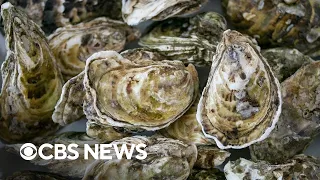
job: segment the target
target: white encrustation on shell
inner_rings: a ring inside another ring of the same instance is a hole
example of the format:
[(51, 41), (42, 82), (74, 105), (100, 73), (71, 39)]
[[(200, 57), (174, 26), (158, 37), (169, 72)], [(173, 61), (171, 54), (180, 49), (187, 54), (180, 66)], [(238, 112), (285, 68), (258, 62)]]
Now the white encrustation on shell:
[(224, 32), (223, 37), (217, 48), (217, 52), (213, 59), (213, 62), (207, 84), (203, 91), (198, 107), (197, 114), (197, 119), (201, 125), (205, 136), (215, 140), (218, 147), (223, 149), (230, 148), (241, 149), (266, 138), (274, 128), (280, 116), (282, 103), (280, 85), (273, 73), (267, 62), (262, 56), (257, 48), (249, 38), (235, 31), (228, 30)]
[(191, 0), (193, 1), (187, 0), (122, 0), (122, 14), (124, 21), (131, 25), (136, 25), (144, 21), (152, 19), (155, 20), (163, 20), (172, 17), (185, 14), (189, 14), (198, 10), (201, 6), (203, 4), (207, 2), (207, 0)]
[(127, 43), (136, 39), (140, 36), (140, 32), (136, 29), (129, 26), (122, 22), (109, 19), (104, 17), (100, 17), (90, 21), (74, 25), (69, 25), (58, 29), (52, 34), (48, 37), (50, 46), (57, 60), (58, 65), (65, 79), (67, 80), (77, 75), (84, 70), (85, 65), (88, 58), (93, 54), (100, 51), (109, 50), (113, 50), (119, 52), (122, 50)]

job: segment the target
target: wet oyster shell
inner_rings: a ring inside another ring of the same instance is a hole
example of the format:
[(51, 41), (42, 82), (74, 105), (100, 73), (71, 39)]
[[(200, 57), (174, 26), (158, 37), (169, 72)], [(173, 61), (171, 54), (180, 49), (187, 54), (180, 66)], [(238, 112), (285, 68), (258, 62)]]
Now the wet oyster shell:
[(261, 54), (266, 58), (274, 74), (280, 82), (282, 82), (286, 79), (292, 75), (301, 67), (314, 61), (313, 60), (313, 59), (308, 56), (304, 55), (299, 51), (295, 49), (285, 48), (271, 48), (273, 49), (262, 50)]
[(125, 59), (119, 54), (113, 51), (106, 51), (93, 54), (87, 61), (85, 71), (84, 84), (86, 92), (86, 96), (84, 104), (84, 109), (87, 119), (95, 121), (103, 124), (127, 128), (133, 130), (157, 130), (166, 127), (177, 119), (186, 112), (193, 103), (198, 94), (198, 78), (197, 73), (193, 65), (186, 67), (180, 61), (161, 61), (143, 60), (139, 59), (138, 61)]
[(273, 165), (263, 161), (260, 161), (255, 163), (245, 159), (241, 158), (235, 161), (229, 163), (225, 165), (224, 170), (227, 180), (254, 179), (266, 179), (270, 180), (289, 179), (320, 179), (320, 161), (312, 157), (304, 155), (298, 155), (291, 160), (283, 164)]
[(302, 67), (293, 75), (282, 83), (283, 107), (282, 113), (276, 127), (269, 137), (263, 141), (257, 143), (250, 147), (251, 156), (255, 160), (264, 160), (273, 163), (281, 163), (297, 154), (302, 153), (313, 139), (320, 131), (320, 78), (319, 80), (320, 72), (320, 62), (316, 61)]
[(35, 23), (30, 20), (24, 12), (14, 7), (9, 3), (2, 4), (1, 12), (6, 34), (6, 42), (7, 54), (6, 59), (1, 68), (2, 76), (2, 88), (0, 98), (0, 111), (1, 115), (0, 126), (0, 137), (4, 140), (10, 143), (29, 140), (38, 136), (47, 134), (57, 130), (57, 126), (52, 121), (51, 117), (54, 107), (60, 96), (63, 83), (62, 77), (56, 63), (56, 61), (50, 49), (43, 32)]
[(196, 66), (210, 66), (213, 56), (215, 53), (217, 44), (218, 44), (222, 36), (223, 31), (227, 29), (226, 21), (223, 16), (217, 13), (213, 12), (207, 12), (195, 16), (190, 18), (176, 18), (165, 21), (153, 27), (149, 33), (140, 40), (139, 44), (147, 48), (157, 51), (164, 56), (169, 59), (176, 60), (180, 60), (187, 64), (190, 63), (194, 64)]
[(47, 173), (43, 172), (31, 171), (22, 171), (20, 172), (16, 172), (11, 176), (5, 179), (8, 180), (67, 180), (67, 179), (55, 174)]
[(136, 25), (142, 22), (150, 19), (157, 20), (163, 20), (172, 17), (185, 14), (189, 14), (198, 10), (199, 10), (202, 4), (207, 3), (207, 0), (192, 0), (194, 1), (186, 0), (122, 0), (122, 14), (124, 21), (131, 25)]
[(225, 180), (225, 178), (224, 173), (217, 169), (204, 170), (202, 169), (193, 169), (191, 174), (188, 178), (188, 180)]
[(205, 136), (215, 140), (218, 147), (223, 149), (228, 148), (243, 148), (266, 138), (275, 126), (281, 112), (281, 106), (282, 102), (279, 82), (275, 77), (267, 62), (262, 56), (250, 39), (242, 35), (236, 31), (227, 30), (225, 31), (221, 42), (218, 46), (216, 55), (214, 57), (207, 85), (203, 91), (198, 107), (197, 114), (197, 119), (201, 125)]
[[(38, 149), (40, 145), (45, 143), (54, 144), (62, 144), (67, 145), (72, 144), (76, 144), (79, 146), (75, 150), (79, 153), (79, 157), (75, 160), (63, 159), (64, 160), (59, 159), (55, 159), (45, 160), (38, 156), (34, 159), (30, 161), (33, 164), (46, 167), (50, 172), (72, 177), (82, 178), (86, 169), (89, 165), (95, 161), (93, 157), (89, 155), (87, 160), (84, 159), (84, 144), (86, 144), (93, 148), (95, 147), (95, 144), (102, 143), (89, 137), (85, 133), (81, 132), (67, 132), (62, 134), (45, 138), (38, 138), (34, 143)], [(16, 144), (12, 145), (6, 145), (7, 150), (15, 153), (19, 154), (20, 149), (23, 144)], [(53, 154), (55, 149), (45, 148), (43, 150), (43, 154), (47, 156)], [(68, 155), (74, 156), (68, 151), (66, 151)]]
[(76, 25), (71, 25), (58, 29), (52, 34), (48, 37), (50, 46), (57, 60), (59, 67), (60, 68), (65, 80), (67, 80), (77, 75), (84, 70), (85, 64), (87, 59), (93, 54), (100, 51), (107, 50), (121, 51), (127, 43), (136, 39), (140, 36), (140, 32), (136, 29), (130, 27), (121, 21), (117, 21), (101, 17), (88, 22), (81, 23)]
[(148, 137), (136, 136), (134, 137), (130, 137), (115, 141), (111, 144), (120, 144), (118, 145), (127, 144), (146, 144), (147, 146), (144, 150), (148, 153), (147, 157), (143, 160), (139, 160), (134, 156), (130, 159), (123, 158), (119, 160), (114, 157), (112, 160), (97, 160), (87, 168), (84, 178), (84, 180), (93, 179), (128, 179), (132, 180), (163, 179), (175, 179), (180, 180), (187, 179), (195, 162), (197, 154), (196, 146), (191, 144), (186, 144), (180, 141), (161, 137)]
[(197, 168), (204, 169), (212, 169), (217, 166), (221, 165), (231, 154), (227, 151), (223, 150), (220, 149), (215, 146), (197, 146), (198, 154), (197, 160), (194, 166)]
[(299, 1), (277, 0), (262, 1), (252, 0), (224, 0), (223, 3), (226, 10), (227, 17), (228, 17), (236, 28), (242, 32), (256, 37), (260, 45), (264, 47), (274, 46), (283, 46), (295, 48), (306, 54), (308, 54), (315, 57), (320, 55), (319, 46), (320, 48), (320, 29), (319, 25), (320, 15), (320, 0), (314, 0)]

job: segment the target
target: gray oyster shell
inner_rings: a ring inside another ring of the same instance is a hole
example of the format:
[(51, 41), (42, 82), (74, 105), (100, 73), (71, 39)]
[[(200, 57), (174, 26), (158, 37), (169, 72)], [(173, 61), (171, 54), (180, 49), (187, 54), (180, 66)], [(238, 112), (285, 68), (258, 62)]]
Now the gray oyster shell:
[[(102, 143), (93, 139), (89, 137), (84, 133), (80, 132), (67, 132), (62, 134), (54, 136), (43, 138), (38, 138), (34, 143), (39, 149), (39, 146), (45, 143), (54, 144), (61, 144), (68, 145), (73, 143), (79, 145), (76, 151), (79, 152), (79, 157), (75, 160), (64, 159), (64, 160), (59, 159), (55, 159), (45, 160), (38, 156), (34, 159), (30, 161), (33, 164), (41, 166), (45, 166), (50, 172), (72, 177), (81, 178), (83, 177), (87, 167), (96, 160), (93, 157), (89, 155), (87, 160), (84, 159), (84, 144), (86, 144), (93, 148), (95, 147), (95, 144)], [(19, 154), (20, 149), (23, 144), (15, 144), (11, 145), (6, 145), (7, 150), (15, 153)], [(54, 149), (46, 148), (43, 150), (43, 154), (48, 156), (49, 155), (54, 154)], [(68, 155), (74, 156), (68, 151), (66, 151)]]
[(223, 31), (225, 31), (227, 27), (225, 18), (218, 13), (212, 12), (207, 12), (188, 18), (175, 18), (164, 21), (152, 28), (150, 32), (140, 40), (139, 44), (144, 47), (157, 51), (162, 55), (169, 59), (176, 60), (180, 60), (187, 64), (191, 63), (197, 66), (210, 66), (213, 56), (216, 51), (216, 47), (220, 40), (222, 36)]
[(203, 170), (205, 169), (193, 169), (191, 174), (188, 178), (188, 180), (224, 180), (226, 179), (224, 175), (224, 173), (217, 169)]
[(212, 169), (217, 166), (221, 165), (231, 154), (227, 151), (220, 149), (215, 146), (206, 146), (200, 145), (202, 146), (197, 146), (198, 154), (197, 160), (194, 166), (197, 168), (202, 169)]
[(60, 96), (63, 84), (63, 80), (60, 72), (56, 64), (56, 61), (50, 49), (44, 34), (38, 25), (31, 21), (24, 12), (16, 8), (9, 3), (6, 3), (1, 6), (1, 13), (6, 34), (6, 42), (7, 54), (6, 59), (2, 65), (1, 69), (2, 75), (2, 86), (0, 98), (0, 111), (1, 115), (0, 126), (0, 138), (10, 143), (29, 140), (35, 137), (48, 134), (57, 130), (57, 126), (52, 121), (51, 117), (55, 106)]
[(223, 37), (217, 48), (217, 52), (213, 59), (213, 62), (206, 87), (203, 91), (198, 107), (197, 114), (197, 119), (201, 125), (204, 133), (207, 138), (214, 139), (219, 148), (235, 148), (237, 149), (246, 147), (256, 142), (261, 141), (266, 138), (274, 128), (281, 112), (282, 99), (281, 96), (280, 85), (278, 81), (275, 77), (265, 58), (261, 55), (259, 51), (250, 39), (235, 31), (228, 30), (224, 32)]
[(109, 50), (113, 50), (118, 52), (122, 50), (127, 43), (136, 39), (140, 36), (140, 32), (136, 29), (130, 27), (124, 23), (120, 21), (111, 20), (104, 17), (100, 17), (90, 21), (74, 25), (69, 25), (58, 29), (52, 34), (48, 37), (50, 46), (57, 60), (58, 65), (63, 75), (65, 80), (67, 80), (77, 75), (84, 70), (85, 64), (87, 59), (93, 54), (100, 51)]
[(202, 4), (207, 3), (207, 0), (191, 0), (193, 1), (187, 0), (122, 0), (122, 14), (124, 21), (131, 25), (136, 25), (142, 22), (150, 19), (157, 20), (163, 20), (172, 17), (185, 14), (189, 14), (198, 10), (199, 10)]
[(315, 57), (320, 55), (319, 46), (320, 48), (320, 0), (307, 0), (301, 1), (293, 0), (269, 0), (267, 1), (263, 0), (259, 1), (255, 0), (224, 0), (223, 4), (225, 8), (227, 17), (231, 20), (235, 28), (243, 33), (256, 37), (260, 45), (265, 48), (268, 47), (286, 47), (295, 48), (306, 54)]
[(144, 150), (148, 153), (147, 157), (143, 160), (139, 160), (134, 157), (131, 159), (124, 159), (119, 160), (115, 158), (111, 160), (98, 160), (96, 161), (88, 167), (85, 173), (84, 180), (99, 179), (104, 179), (108, 180), (117, 179), (140, 180), (163, 179), (173, 179), (182, 180), (187, 179), (196, 160), (197, 154), (196, 146), (191, 144), (186, 144), (180, 141), (156, 136), (152, 137), (135, 136), (133, 137), (124, 138), (120, 140), (111, 143), (120, 145), (125, 144), (146, 144), (147, 146)]
[(297, 154), (302, 153), (312, 140), (320, 131), (320, 78), (319, 80), (320, 72), (320, 62), (316, 61), (302, 67), (293, 75), (282, 83), (283, 107), (282, 113), (275, 129), (268, 138), (250, 147), (251, 156), (255, 160), (264, 160), (273, 163), (281, 163)]
[(273, 165), (263, 161), (254, 162), (241, 158), (235, 161), (229, 162), (225, 165), (224, 169), (225, 175), (228, 180), (256, 179), (274, 180), (285, 179), (320, 179), (320, 161), (312, 157), (304, 155), (296, 155), (293, 159), (286, 162), (282, 164)]
[(6, 180), (67, 180), (67, 179), (61, 176), (54, 174), (42, 172), (32, 171), (22, 171), (20, 172), (16, 172), (12, 175), (6, 178)]
[(304, 55), (299, 51), (295, 49), (285, 48), (274, 48), (270, 49), (262, 50), (261, 54), (266, 58), (272, 70), (279, 81), (282, 82), (286, 79), (292, 75), (301, 67), (314, 61), (313, 60), (313, 59), (308, 56)]

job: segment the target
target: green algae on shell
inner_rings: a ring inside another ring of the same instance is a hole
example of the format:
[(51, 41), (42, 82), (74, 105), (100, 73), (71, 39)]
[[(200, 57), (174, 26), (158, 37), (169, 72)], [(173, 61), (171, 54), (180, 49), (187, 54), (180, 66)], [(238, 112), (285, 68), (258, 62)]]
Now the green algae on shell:
[(187, 64), (191, 63), (197, 66), (210, 66), (213, 56), (215, 53), (217, 44), (218, 44), (222, 36), (223, 31), (227, 29), (226, 20), (220, 14), (213, 12), (205, 12), (207, 13), (202, 13), (193, 17), (185, 18), (173, 18), (160, 23), (152, 28), (149, 33), (140, 40), (139, 44), (142, 46), (152, 50), (157, 51), (168, 59), (175, 60), (179, 60)]
[(279, 81), (275, 77), (265, 58), (260, 53), (255, 44), (248, 37), (243, 35), (236, 31), (228, 30), (224, 32), (222, 40), (218, 45), (216, 54), (213, 59), (213, 62), (206, 87), (203, 91), (198, 107), (197, 114), (197, 119), (201, 126), (206, 137), (215, 140), (218, 148), (236, 148), (234, 149), (244, 148), (254, 143), (264, 140), (274, 128), (279, 118), (281, 111), (282, 101)]
[(0, 127), (0, 137), (9, 143), (30, 140), (36, 137), (45, 135), (53, 132), (57, 130), (57, 125), (53, 123), (51, 117), (54, 107), (60, 96), (63, 84), (63, 80), (60, 72), (56, 64), (56, 61), (48, 44), (45, 36), (40, 27), (30, 20), (24, 12), (16, 8), (9, 3), (6, 3), (1, 6), (1, 13), (5, 29), (7, 54), (6, 59), (1, 68), (2, 76), (2, 88), (0, 98), (0, 110), (1, 114)]

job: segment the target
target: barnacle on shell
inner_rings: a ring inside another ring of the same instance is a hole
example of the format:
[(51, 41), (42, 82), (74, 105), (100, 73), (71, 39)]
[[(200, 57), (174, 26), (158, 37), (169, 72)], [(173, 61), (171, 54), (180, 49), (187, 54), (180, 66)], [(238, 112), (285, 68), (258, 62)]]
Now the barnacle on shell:
[(320, 179), (320, 161), (310, 156), (302, 155), (298, 155), (294, 157), (294, 158), (283, 163), (274, 165), (263, 161), (254, 162), (241, 158), (235, 161), (229, 162), (225, 165), (224, 170), (227, 180), (254, 179), (265, 179), (269, 180), (290, 179)]
[(280, 115), (282, 102), (280, 89), (280, 85), (264, 57), (260, 53), (250, 39), (235, 31), (228, 30), (224, 32), (223, 37), (217, 48), (217, 52), (213, 59), (211, 70), (207, 84), (203, 92), (198, 106), (197, 115), (197, 119), (201, 125), (204, 133), (207, 138), (214, 139), (219, 148), (243, 148), (266, 138), (270, 133), (274, 127)]
[(107, 50), (121, 51), (127, 43), (134, 40), (140, 36), (140, 32), (136, 29), (130, 27), (121, 21), (117, 21), (101, 17), (88, 22), (81, 23), (76, 25), (69, 25), (58, 29), (52, 34), (48, 37), (50, 46), (57, 60), (57, 62), (65, 79), (67, 80), (77, 75), (84, 70), (85, 64), (87, 59), (93, 54), (100, 51)]
[(210, 66), (213, 56), (215, 53), (217, 44), (218, 44), (222, 36), (223, 31), (226, 30), (226, 21), (223, 16), (217, 13), (213, 12), (206, 12), (193, 17), (185, 18), (176, 18), (170, 19), (160, 23), (152, 28), (150, 32), (140, 40), (139, 44), (147, 48), (158, 52), (166, 57), (166, 58), (174, 60), (180, 60), (187, 64), (190, 63), (194, 64), (196, 66)]
[(50, 49), (43, 32), (36, 24), (29, 19), (24, 12), (14, 7), (9, 3), (2, 4), (1, 13), (4, 23), (6, 37), (7, 57), (1, 68), (2, 76), (2, 88), (0, 98), (0, 111), (1, 115), (0, 124), (0, 137), (6, 141), (13, 142), (29, 140), (40, 135), (44, 135), (54, 131), (58, 128), (52, 121), (51, 117), (54, 107), (60, 96), (63, 83), (62, 77), (56, 63), (56, 61)]
[(124, 21), (131, 25), (136, 25), (142, 22), (150, 19), (157, 20), (163, 20), (172, 17), (185, 14), (189, 14), (198, 10), (201, 6), (203, 4), (207, 2), (207, 0), (191, 0), (193, 1), (187, 0), (122, 0), (122, 14)]
[(308, 146), (313, 139), (320, 131), (320, 78), (319, 80), (320, 72), (320, 62), (316, 61), (302, 67), (293, 75), (281, 84), (282, 88), (283, 104), (282, 112), (276, 127), (267, 139), (250, 146), (250, 151), (251, 155), (254, 160), (264, 160), (273, 163), (281, 163), (297, 154), (302, 153)]
[(260, 45), (264, 47), (271, 46), (283, 46), (295, 48), (306, 54), (313, 56), (320, 56), (319, 46), (320, 48), (320, 1), (318, 0), (291, 1), (285, 0), (271, 0), (267, 1), (263, 0), (262, 1), (252, 0), (224, 0), (223, 4), (225, 8), (227, 16), (236, 28), (242, 32), (250, 35), (256, 37)]

